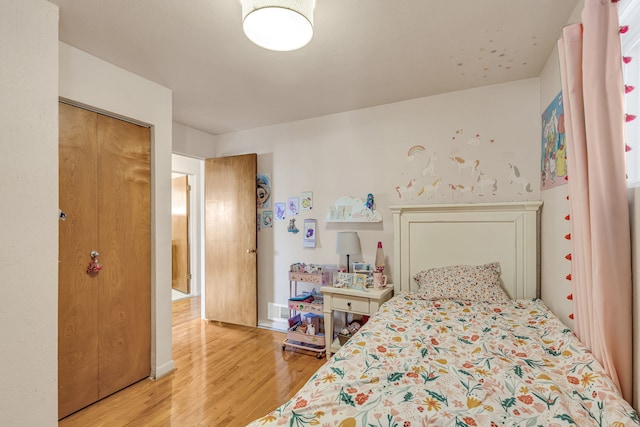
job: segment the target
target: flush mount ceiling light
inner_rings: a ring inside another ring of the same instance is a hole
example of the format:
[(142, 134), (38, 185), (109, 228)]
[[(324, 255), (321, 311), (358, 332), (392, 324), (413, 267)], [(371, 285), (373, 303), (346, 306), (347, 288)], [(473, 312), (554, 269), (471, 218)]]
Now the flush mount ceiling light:
[(248, 39), (257, 45), (270, 50), (279, 51), (289, 51), (298, 49), (306, 45), (311, 39), (313, 35), (313, 13), (315, 5), (315, 0), (242, 0), (243, 30)]

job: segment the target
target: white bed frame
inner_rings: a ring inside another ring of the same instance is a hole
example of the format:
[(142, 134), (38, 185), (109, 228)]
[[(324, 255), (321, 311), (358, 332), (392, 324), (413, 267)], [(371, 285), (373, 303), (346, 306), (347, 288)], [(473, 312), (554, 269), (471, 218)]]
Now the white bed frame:
[(504, 289), (512, 299), (540, 297), (539, 214), (542, 201), (524, 202), (391, 206), (394, 222), (394, 255), (393, 276), (394, 292), (416, 290), (418, 286), (412, 278), (416, 273), (429, 268), (460, 264), (476, 265), (496, 261), (500, 262)]

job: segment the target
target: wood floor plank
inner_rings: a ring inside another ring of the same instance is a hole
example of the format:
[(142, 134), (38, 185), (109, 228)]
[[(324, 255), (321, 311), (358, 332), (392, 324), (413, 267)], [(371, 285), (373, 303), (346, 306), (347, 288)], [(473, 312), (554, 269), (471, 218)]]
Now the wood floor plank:
[(201, 320), (199, 298), (187, 298), (173, 302), (173, 358), (177, 368), (174, 372), (157, 381), (145, 379), (61, 420), (58, 427), (93, 426), (107, 426), (112, 427), (127, 426), (242, 426), (267, 413), (291, 397), (326, 360), (317, 360), (314, 354), (290, 349), (282, 350), (282, 342), (286, 336), (281, 332)]

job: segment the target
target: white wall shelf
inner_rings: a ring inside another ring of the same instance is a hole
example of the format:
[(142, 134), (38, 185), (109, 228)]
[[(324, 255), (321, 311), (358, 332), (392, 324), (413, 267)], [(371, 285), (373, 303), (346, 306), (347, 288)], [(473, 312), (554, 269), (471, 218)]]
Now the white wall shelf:
[(330, 208), (325, 217), (325, 222), (382, 222), (382, 215), (377, 211), (366, 206), (366, 202), (359, 198), (352, 198), (347, 196), (343, 196), (336, 200), (336, 202)]

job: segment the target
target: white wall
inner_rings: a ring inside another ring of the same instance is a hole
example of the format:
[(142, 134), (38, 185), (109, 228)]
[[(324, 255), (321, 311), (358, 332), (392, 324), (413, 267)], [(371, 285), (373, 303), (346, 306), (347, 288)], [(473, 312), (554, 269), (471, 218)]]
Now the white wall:
[[(258, 235), (259, 320), (266, 324), (268, 302), (286, 304), (289, 292), (287, 273), (291, 264), (296, 262), (337, 264), (339, 260), (335, 252), (336, 231), (349, 230), (357, 231), (361, 240), (364, 262), (374, 262), (376, 242), (382, 241), (390, 275), (393, 268), (393, 226), (389, 206), (396, 204), (448, 203), (535, 200), (539, 198), (540, 122), (538, 78), (407, 101), (285, 124), (218, 136), (216, 141), (218, 157), (253, 152), (258, 153), (258, 173), (270, 173), (272, 181), (272, 201), (286, 202), (288, 197), (300, 197), (301, 192), (313, 190), (314, 206), (313, 211), (303, 211), (296, 219), (297, 228), (302, 228), (304, 218), (318, 219), (317, 249), (302, 248), (302, 233), (294, 234), (286, 232), (288, 221), (275, 221), (273, 228), (262, 228)], [(324, 219), (330, 205), (341, 196), (366, 198), (367, 193), (374, 193), (377, 210), (384, 216), (382, 224), (326, 223)], [(479, 171), (484, 174), (484, 180), (495, 180), (495, 187), (479, 188)], [(511, 179), (509, 164), (518, 165), (520, 176), (516, 183)], [(479, 163), (477, 169), (459, 169), (461, 159), (471, 164)], [(412, 192), (406, 191), (407, 184), (413, 179)], [(434, 168), (426, 168), (431, 159)]]
[(151, 295), (152, 299), (151, 316), (151, 345), (152, 353), (151, 357), (152, 377), (159, 377), (173, 370), (174, 364), (171, 355), (171, 214), (171, 155), (172, 133), (172, 94), (170, 90), (115, 66), (61, 42), (60, 47), (60, 97), (106, 112), (132, 119), (152, 126), (151, 163), (151, 204), (152, 208), (151, 219), (152, 236), (151, 247)]
[[(573, 288), (572, 282), (566, 278), (571, 272), (571, 261), (565, 258), (571, 252), (571, 241), (565, 238), (571, 231), (571, 222), (564, 218), (569, 214), (568, 185), (564, 184), (540, 192), (543, 203), (541, 214), (541, 272), (542, 298), (546, 305), (570, 328), (574, 328), (574, 322), (570, 317), (573, 312), (573, 303), (568, 297), (572, 294)], [(561, 85), (558, 52), (556, 47), (550, 56), (540, 77), (541, 99), (539, 117), (541, 122), (542, 113), (552, 101), (561, 91)]]
[(42, 0), (3, 0), (0, 4), (0, 100), (0, 241), (0, 274), (2, 286), (0, 298), (0, 364), (3, 368), (0, 390), (0, 424), (7, 426), (57, 426), (57, 338), (58, 204), (58, 43), (58, 7)]
[(191, 157), (203, 159), (215, 157), (215, 145), (216, 137), (205, 132), (174, 122), (172, 133), (173, 134), (172, 149), (172, 153)]
[[(175, 122), (173, 124), (172, 157), (173, 171), (188, 174), (192, 186), (191, 199), (192, 218), (191, 251), (192, 286), (197, 286), (196, 293), (192, 288), (192, 294), (201, 296), (202, 301), (204, 301), (205, 290), (204, 283), (204, 221), (204, 159), (215, 157), (216, 149), (216, 136), (207, 133)], [(205, 306), (201, 304), (201, 315), (204, 319)]]

